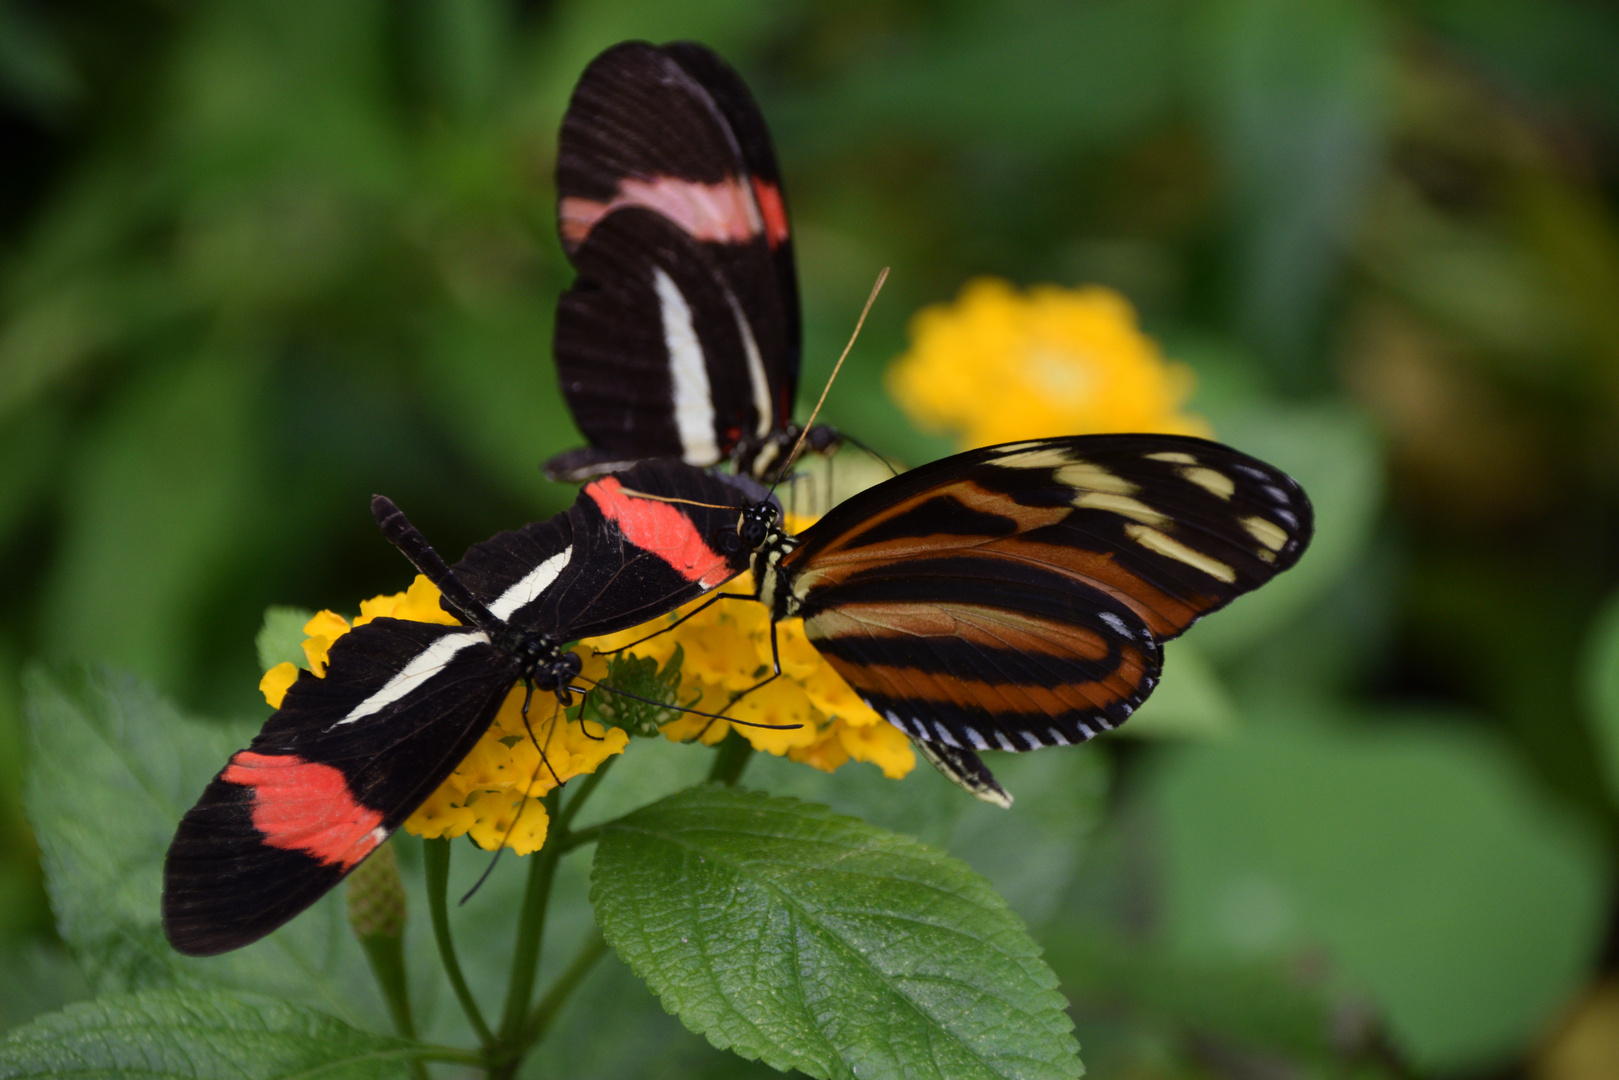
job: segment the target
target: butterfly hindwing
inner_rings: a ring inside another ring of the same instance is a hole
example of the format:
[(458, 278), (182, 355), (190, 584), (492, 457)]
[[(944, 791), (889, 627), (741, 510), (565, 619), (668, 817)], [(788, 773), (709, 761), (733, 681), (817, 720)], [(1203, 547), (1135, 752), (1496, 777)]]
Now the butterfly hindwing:
[(1295, 564), (1311, 536), (1313, 516), (1303, 491), (1282, 472), (1218, 443), (1180, 436), (1110, 435), (1038, 440), (972, 451), (918, 469), (854, 496), (805, 532), (783, 562), (808, 637), (871, 706), (913, 737), (961, 749), (1024, 750), (1083, 741), (1127, 718), (1157, 683), (1162, 663), (1161, 645), (1210, 612)]
[(324, 679), (303, 671), (250, 747), (234, 755), (181, 822), (166, 859), (163, 910), (165, 931), (177, 950), (193, 955), (214, 955), (257, 940), (308, 907), (386, 840), (464, 758), (492, 720), (515, 678), (510, 662), (490, 646), (487, 635), (467, 627), (380, 618), (350, 631), (332, 643)]
[(575, 421), (592, 445), (554, 460), (552, 472), (588, 464), (592, 472), (648, 457), (674, 457), (699, 466), (723, 461), (743, 437), (764, 438), (775, 424), (775, 392), (758, 338), (742, 303), (705, 248), (667, 218), (646, 208), (630, 207), (615, 212), (599, 223), (573, 256), (579, 277), (558, 303), (554, 350), (560, 382)]

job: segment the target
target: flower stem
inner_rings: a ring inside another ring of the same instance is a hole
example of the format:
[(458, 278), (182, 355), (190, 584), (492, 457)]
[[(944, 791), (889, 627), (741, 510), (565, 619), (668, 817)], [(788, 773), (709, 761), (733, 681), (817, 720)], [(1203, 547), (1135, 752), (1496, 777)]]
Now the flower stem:
[(465, 979), (456, 954), (447, 915), (447, 890), (451, 850), (449, 839), (432, 839), (424, 841), (425, 869), (431, 922), (444, 969), (459, 1002), (482, 1046), (488, 1048), (494, 1043), (494, 1035), (486, 1023)]
[[(511, 1057), (512, 1070), (520, 1057), (520, 1043), (538, 969), (549, 897), (565, 834), (563, 829), (563, 836), (552, 836), (534, 857), (523, 899), (507, 994), (499, 1029), (499, 1044)], [(561, 789), (554, 789), (545, 796), (547, 815), (558, 824)], [(501, 1076), (499, 1069), (491, 1075)]]
[(727, 786), (735, 786), (753, 755), (754, 749), (750, 742), (732, 729), (720, 744), (708, 777), (708, 781), (721, 783)]
[(524, 1039), (525, 1047), (533, 1045), (544, 1038), (552, 1022), (566, 1000), (582, 981), (596, 963), (607, 951), (608, 946), (599, 930), (593, 928), (574, 960), (545, 993), (527, 1023)]
[[(401, 937), (393, 934), (367, 934), (358, 938), (384, 999), (396, 1032), (401, 1038), (414, 1042), (417, 1038), (407, 988), (405, 963)], [(424, 1064), (419, 1058), (409, 1062), (408, 1068), (414, 1080), (427, 1080), (428, 1075)]]

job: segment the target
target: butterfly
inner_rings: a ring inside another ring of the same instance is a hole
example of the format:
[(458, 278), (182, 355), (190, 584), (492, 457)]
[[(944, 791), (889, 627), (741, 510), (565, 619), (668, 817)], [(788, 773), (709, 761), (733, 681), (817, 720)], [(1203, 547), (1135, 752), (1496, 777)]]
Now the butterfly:
[(1123, 723), (1159, 683), (1165, 644), (1203, 617), (1296, 564), (1314, 532), (1312, 507), (1300, 486), (1282, 471), (1219, 443), (1179, 435), (1125, 434), (1049, 438), (994, 446), (943, 458), (855, 494), (797, 536), (783, 531), (778, 505), (761, 502), (743, 512), (733, 544), (748, 550), (757, 598), (776, 620), (800, 617), (809, 640), (867, 705), (906, 734), (929, 761), (975, 796), (1005, 806), (1012, 801), (975, 751), (1019, 751), (1082, 743)]
[(162, 909), (165, 934), (177, 950), (192, 955), (215, 955), (256, 941), (311, 906), (388, 838), (471, 751), (516, 683), (570, 702), (582, 663), (563, 643), (633, 627), (713, 589), (746, 569), (746, 555), (718, 547), (718, 537), (734, 540), (739, 512), (770, 501), (763, 488), (747, 478), (714, 475), (674, 462), (652, 462), (587, 484), (569, 511), (475, 545), (450, 569), (394, 503), (378, 495), (371, 506), (383, 533), (442, 593), (441, 605), (460, 625), (379, 618), (346, 632), (331, 645), (324, 679), (303, 670), (250, 746), (232, 756), (183, 818), (165, 860)]
[[(700, 44), (626, 42), (601, 53), (582, 74), (562, 123), (557, 163), (559, 234), (578, 278), (558, 302), (553, 347), (563, 396), (590, 445), (557, 455), (545, 467), (552, 479), (577, 480), (619, 469), (636, 460), (669, 456), (701, 467), (731, 460), (738, 472), (764, 478), (780, 465), (800, 431), (791, 419), (801, 355), (801, 316), (786, 200), (768, 128), (744, 82), (721, 58)], [(830, 427), (816, 426), (808, 434), (809, 448), (827, 453), (843, 438)]]

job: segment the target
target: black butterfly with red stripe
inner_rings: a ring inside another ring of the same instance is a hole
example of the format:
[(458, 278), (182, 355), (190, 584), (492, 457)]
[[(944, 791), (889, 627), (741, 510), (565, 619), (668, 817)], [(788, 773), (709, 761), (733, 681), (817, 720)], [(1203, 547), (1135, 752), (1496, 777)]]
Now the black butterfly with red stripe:
[[(597, 56), (580, 78), (563, 120), (557, 161), (558, 221), (563, 247), (579, 276), (558, 303), (554, 348), (562, 392), (589, 446), (558, 455), (545, 468), (553, 479), (577, 480), (618, 469), (635, 460), (670, 456), (701, 467), (731, 460), (739, 472), (762, 477), (779, 467), (800, 430), (791, 420), (801, 355), (801, 317), (786, 200), (768, 128), (744, 82), (721, 58), (699, 44), (627, 42)], [(840, 436), (822, 425), (809, 433), (811, 449), (830, 451)]]
[(379, 618), (350, 630), (331, 645), (324, 679), (304, 670), (250, 746), (232, 756), (180, 824), (165, 861), (162, 922), (169, 941), (182, 953), (210, 956), (252, 943), (288, 921), (330, 890), (391, 835), (469, 753), (517, 682), (569, 702), (581, 662), (563, 643), (634, 626), (704, 594), (747, 568), (735, 541), (739, 511), (768, 496), (751, 479), (712, 475), (675, 462), (654, 462), (588, 483), (570, 511), (475, 545), (450, 569), (397, 508), (379, 495), (372, 509), (384, 533), (442, 593), (441, 605), (461, 626)]
[(757, 597), (777, 619), (802, 617), (808, 638), (867, 704), (906, 734), (941, 771), (980, 797), (1006, 806), (1011, 801), (974, 751), (1017, 751), (1081, 743), (1124, 722), (1158, 684), (1164, 645), (1204, 616), (1295, 565), (1310, 541), (1314, 525), (1311, 505), (1297, 482), (1273, 467), (1216, 442), (1176, 435), (1126, 434), (1041, 439), (974, 450), (931, 463), (854, 495), (796, 537), (780, 529), (778, 508), (760, 503), (745, 514), (741, 539), (751, 549)]

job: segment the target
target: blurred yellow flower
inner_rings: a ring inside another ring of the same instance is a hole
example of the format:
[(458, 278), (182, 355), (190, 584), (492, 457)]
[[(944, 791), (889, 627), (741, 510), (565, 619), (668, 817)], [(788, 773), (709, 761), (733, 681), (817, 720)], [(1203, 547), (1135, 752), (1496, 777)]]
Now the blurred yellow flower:
[(1156, 342), (1141, 332), (1133, 308), (1123, 296), (1104, 287), (1068, 288), (1041, 284), (1021, 293), (1003, 279), (981, 278), (967, 283), (954, 303), (928, 306), (913, 316), (909, 329), (911, 347), (888, 371), (888, 388), (900, 406), (924, 428), (955, 432), (963, 449), (1022, 439), (1082, 433), (1139, 432), (1208, 435), (1209, 427), (1201, 418), (1181, 411), (1194, 385), (1190, 368), (1165, 360)]
[[(541, 799), (560, 781), (595, 771), (605, 759), (624, 750), (629, 735), (620, 729), (580, 723), (553, 712), (555, 700), (538, 693), (530, 707), (530, 725), (544, 742), (545, 764), (522, 722), (521, 707), (527, 690), (520, 684), (510, 692), (489, 729), (455, 770), (403, 825), (407, 831), (427, 838), (469, 836), (487, 851), (503, 845), (521, 854), (532, 853), (543, 844), (550, 823)], [(456, 626), (458, 621), (440, 607), (438, 588), (419, 574), (406, 592), (363, 600), (354, 627), (384, 616)], [(323, 678), (331, 643), (351, 629), (351, 623), (331, 611), (322, 611), (305, 623), (303, 647), (312, 671)], [(295, 665), (285, 662), (268, 671), (259, 685), (271, 707), (278, 708), (299, 671)]]

